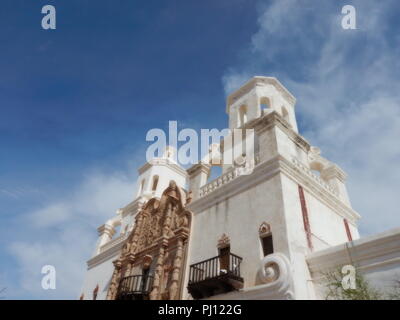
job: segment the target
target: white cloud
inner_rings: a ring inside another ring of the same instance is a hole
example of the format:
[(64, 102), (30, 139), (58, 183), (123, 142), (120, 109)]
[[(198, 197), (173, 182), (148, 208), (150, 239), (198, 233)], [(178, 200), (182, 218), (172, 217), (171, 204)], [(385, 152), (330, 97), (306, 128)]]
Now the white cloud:
[[(92, 253), (97, 239), (96, 228), (115, 213), (117, 209), (129, 203), (133, 198), (135, 186), (135, 177), (122, 172), (107, 174), (99, 172), (93, 172), (83, 178), (82, 183), (64, 197), (55, 202), (49, 203), (39, 210), (27, 214), (22, 217), (25, 236), (9, 245), (9, 251), (16, 259), (18, 263), (18, 272), (20, 276), (17, 284), (13, 284), (7, 291), (7, 298), (24, 296), (39, 299), (76, 299), (79, 295), (79, 291), (83, 284), (83, 277), (86, 271), (86, 262)], [(42, 274), (41, 270), (44, 265), (53, 265), (56, 269), (56, 290), (42, 290), (41, 285)]]
[(314, 1), (300, 1), (276, 0), (259, 12), (259, 30), (252, 36), (250, 45), (241, 64), (229, 68), (222, 80), (228, 94), (237, 84), (248, 80), (247, 75), (263, 74), (277, 76), (297, 98), (296, 114), (303, 130), (302, 134), (310, 141), (321, 148), (325, 156), (336, 162), (349, 173), (348, 186), (353, 206), (363, 217), (360, 222), (360, 228), (363, 233), (375, 233), (400, 225), (400, 220), (395, 211), (400, 205), (399, 193), (400, 169), (398, 165), (400, 158), (400, 85), (398, 72), (399, 68), (399, 37), (389, 37), (391, 31), (388, 17), (396, 5), (394, 1), (381, 2), (371, 1), (350, 1), (357, 11), (357, 30), (343, 30), (340, 23), (341, 15), (341, 5), (334, 2), (318, 4)]
[(232, 70), (231, 73), (224, 75), (222, 80), (223, 80), (224, 87), (226, 92), (229, 93), (242, 85), (251, 77), (250, 73), (236, 73), (236, 72)]
[(34, 212), (28, 216), (28, 220), (32, 222), (34, 226), (39, 227), (50, 227), (64, 222), (69, 219), (70, 213), (70, 206), (66, 203), (53, 203), (55, 204), (50, 204), (46, 207)]

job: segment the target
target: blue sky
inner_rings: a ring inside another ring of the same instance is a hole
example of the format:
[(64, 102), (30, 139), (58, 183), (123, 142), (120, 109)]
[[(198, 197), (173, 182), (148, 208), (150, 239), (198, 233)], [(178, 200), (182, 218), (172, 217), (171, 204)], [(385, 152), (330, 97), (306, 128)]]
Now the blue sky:
[[(365, 235), (383, 231), (400, 225), (396, 212), (399, 205), (400, 112), (399, 55), (400, 42), (398, 17), (400, 6), (396, 1), (333, 1), (299, 0), (262, 1), (240, 0), (190, 1), (153, 1), (57, 0), (39, 1), (3, 0), (0, 15), (0, 112), (0, 220), (0, 283), (7, 287), (6, 298), (78, 298), (87, 260), (94, 248), (97, 227), (133, 198), (137, 166), (144, 163), (147, 131), (152, 128), (166, 128), (169, 120), (177, 120), (182, 128), (226, 128), (225, 95), (254, 75), (276, 76), (297, 98), (296, 111), (301, 133), (313, 144), (321, 148), (323, 155), (336, 162), (349, 173), (348, 186), (353, 206), (363, 216), (359, 230)], [(57, 270), (57, 290), (43, 291), (40, 286), (41, 268), (45, 264), (54, 264)], [(52, 31), (41, 30), (41, 6), (52, 3), (57, 9), (57, 29)], [(341, 25), (341, 7), (346, 4), (353, 4), (357, 11), (357, 30), (342, 30)]]

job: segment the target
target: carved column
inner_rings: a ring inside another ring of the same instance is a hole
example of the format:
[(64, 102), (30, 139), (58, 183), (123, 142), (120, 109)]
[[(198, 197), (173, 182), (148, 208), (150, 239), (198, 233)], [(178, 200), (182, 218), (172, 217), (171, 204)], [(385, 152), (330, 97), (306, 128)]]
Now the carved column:
[(169, 291), (169, 296), (170, 300), (174, 300), (177, 299), (176, 295), (178, 290), (178, 286), (180, 271), (182, 263), (183, 249), (183, 239), (180, 237), (178, 240), (177, 250), (173, 265), (173, 270), (170, 288)]
[(134, 253), (136, 250), (136, 248), (140, 233), (144, 219), (144, 211), (142, 212), (140, 212), (136, 222), (135, 227), (133, 233), (132, 239), (129, 252), (130, 252)]
[(153, 285), (153, 289), (150, 295), (150, 300), (155, 300), (159, 298), (160, 293), (161, 283), (163, 272), (165, 250), (168, 244), (167, 239), (169, 231), (169, 226), (171, 221), (171, 217), (174, 209), (170, 200), (167, 204), (165, 220), (163, 225), (161, 247), (160, 245), (159, 254), (157, 259), (154, 277)]
[(157, 300), (159, 297), (161, 285), (162, 276), (163, 272), (164, 259), (165, 251), (167, 244), (165, 239), (162, 239), (162, 244), (160, 248), (158, 257), (157, 259), (155, 271), (153, 285), (153, 289), (150, 294), (150, 300)]
[(120, 279), (120, 275), (121, 267), (122, 265), (120, 259), (116, 260), (113, 263), (115, 267), (108, 292), (106, 299), (109, 300), (115, 300), (117, 295), (118, 287)]
[(167, 210), (164, 223), (163, 225), (163, 229), (162, 234), (164, 237), (168, 237), (169, 231), (170, 229), (171, 219), (173, 215), (175, 210), (176, 210), (176, 206), (173, 206), (172, 202), (170, 200), (167, 205)]

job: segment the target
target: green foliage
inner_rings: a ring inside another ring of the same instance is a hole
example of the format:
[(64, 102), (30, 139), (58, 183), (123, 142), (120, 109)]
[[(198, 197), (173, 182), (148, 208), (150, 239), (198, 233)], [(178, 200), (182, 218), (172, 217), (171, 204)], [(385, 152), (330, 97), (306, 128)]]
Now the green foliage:
[(396, 280), (395, 279), (393, 288), (387, 295), (388, 300), (400, 300), (400, 280)]
[(390, 289), (386, 292), (378, 289), (372, 286), (368, 280), (360, 273), (356, 271), (355, 278), (355, 289), (344, 289), (342, 283), (343, 276), (340, 268), (339, 270), (331, 271), (324, 274), (325, 284), (327, 291), (326, 295), (326, 299), (331, 300), (400, 300), (400, 281), (394, 281), (395, 285)]

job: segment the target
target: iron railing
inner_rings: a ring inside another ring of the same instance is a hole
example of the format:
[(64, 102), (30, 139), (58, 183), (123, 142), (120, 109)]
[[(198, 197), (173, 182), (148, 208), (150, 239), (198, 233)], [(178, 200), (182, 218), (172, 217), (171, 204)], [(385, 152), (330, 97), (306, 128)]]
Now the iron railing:
[(221, 277), (227, 275), (235, 277), (240, 278), (240, 265), (242, 261), (242, 258), (234, 254), (230, 253), (223, 256), (221, 255), (208, 259), (190, 266), (189, 277), (189, 284), (197, 283), (206, 280)]
[(119, 295), (136, 294), (147, 294), (151, 291), (153, 283), (153, 276), (145, 275), (147, 276), (141, 275), (134, 275), (132, 276), (128, 276), (121, 279), (118, 292)]

